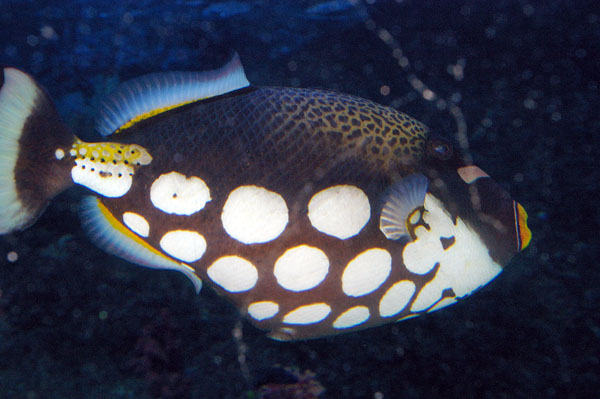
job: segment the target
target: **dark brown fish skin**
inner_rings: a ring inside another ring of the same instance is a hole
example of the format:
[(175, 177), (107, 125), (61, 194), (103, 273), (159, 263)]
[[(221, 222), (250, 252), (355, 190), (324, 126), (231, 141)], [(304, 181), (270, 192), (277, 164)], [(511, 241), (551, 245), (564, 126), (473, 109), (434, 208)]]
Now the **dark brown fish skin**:
[(263, 165), (278, 166), (278, 170), (291, 169), (309, 159), (314, 161), (313, 168), (325, 167), (332, 162), (338, 163), (345, 158), (360, 158), (369, 169), (386, 173), (403, 164), (413, 165), (421, 160), (428, 129), (421, 123), (405, 114), (365, 99), (335, 92), (320, 90), (285, 88), (247, 88), (172, 110), (141, 122), (121, 133), (111, 136), (110, 140), (125, 140), (135, 142), (152, 151), (155, 159), (165, 152), (186, 160), (187, 168), (194, 171), (205, 170), (197, 166), (213, 160), (198, 159), (189, 163), (192, 154), (201, 153), (211, 155), (197, 147), (211, 146), (214, 157), (241, 157), (253, 169), (264, 171)]
[[(253, 301), (272, 299), (280, 303), (279, 315), (263, 322), (252, 321), (259, 327), (268, 330), (280, 325), (283, 315), (301, 305), (309, 303), (312, 299), (333, 304), (330, 317), (337, 317), (351, 301), (341, 291), (341, 274), (346, 264), (362, 251), (376, 247), (386, 248), (392, 254), (394, 271), (387, 283), (370, 298), (362, 298), (361, 303), (369, 302), (373, 314), (377, 314), (377, 304), (386, 289), (408, 272), (402, 262), (401, 252), (406, 242), (395, 242), (385, 239), (378, 226), (379, 201), (392, 182), (418, 167), (423, 157), (428, 128), (414, 119), (393, 109), (353, 96), (320, 90), (285, 88), (249, 88), (175, 109), (138, 123), (130, 128), (111, 136), (107, 140), (140, 144), (153, 156), (153, 162), (137, 171), (131, 188), (125, 196), (115, 199), (103, 198), (102, 202), (119, 219), (123, 212), (137, 212), (151, 222), (149, 243), (157, 249), (161, 238), (168, 230), (185, 229), (197, 231), (205, 237), (208, 249), (200, 260), (191, 264), (201, 279), (207, 282), (206, 268), (221, 256), (235, 254), (251, 261), (260, 272), (257, 286), (247, 292), (232, 294), (215, 287), (243, 310)], [(289, 209), (289, 223), (280, 237), (268, 243), (247, 245), (234, 240), (224, 231), (220, 216), (225, 201), (232, 190), (243, 185), (262, 186), (283, 196)], [(371, 219), (357, 237), (341, 240), (319, 232), (312, 227), (306, 213), (307, 203), (316, 192), (336, 184), (352, 184), (362, 189), (371, 201)], [(276, 259), (288, 249), (303, 244), (322, 248), (330, 259), (330, 274), (321, 285), (306, 292), (291, 293), (278, 285), (272, 271)], [(203, 179), (210, 189), (211, 200), (202, 211), (189, 216), (167, 214), (154, 207), (149, 198), (149, 188), (158, 175), (174, 171)], [(316, 336), (331, 332), (329, 326), (296, 326), (297, 338)], [(419, 288), (434, 276), (411, 276)], [(374, 317), (364, 327), (389, 321)], [(344, 299), (344, 305), (337, 309), (338, 299)]]

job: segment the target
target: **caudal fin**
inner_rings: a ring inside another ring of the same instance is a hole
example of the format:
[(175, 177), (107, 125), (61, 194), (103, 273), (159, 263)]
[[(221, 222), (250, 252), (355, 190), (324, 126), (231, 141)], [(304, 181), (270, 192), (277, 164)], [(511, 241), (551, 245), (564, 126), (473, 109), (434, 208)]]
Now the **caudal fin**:
[(71, 185), (70, 170), (72, 163), (67, 157), (75, 138), (60, 119), (55, 107), (44, 90), (27, 74), (17, 69), (8, 67), (1, 70), (0, 81), (0, 234), (21, 230), (33, 224), (53, 197)]

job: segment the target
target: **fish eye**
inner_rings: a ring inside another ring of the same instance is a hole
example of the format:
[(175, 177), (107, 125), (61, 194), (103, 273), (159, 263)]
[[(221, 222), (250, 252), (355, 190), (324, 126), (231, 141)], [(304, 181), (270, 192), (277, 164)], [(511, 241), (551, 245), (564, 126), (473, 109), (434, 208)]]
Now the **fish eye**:
[(453, 154), (453, 150), (451, 145), (449, 142), (439, 139), (432, 139), (428, 145), (428, 151), (430, 155), (438, 159), (443, 160), (447, 160), (451, 158)]

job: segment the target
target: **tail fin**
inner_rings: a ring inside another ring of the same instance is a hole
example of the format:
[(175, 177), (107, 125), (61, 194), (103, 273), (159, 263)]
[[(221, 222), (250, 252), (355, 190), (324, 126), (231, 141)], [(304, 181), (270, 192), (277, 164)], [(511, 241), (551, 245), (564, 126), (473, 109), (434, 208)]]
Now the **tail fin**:
[(55, 107), (44, 90), (27, 74), (19, 70), (8, 67), (0, 71), (0, 235), (24, 229), (34, 223), (53, 197), (71, 185), (70, 169), (72, 162), (67, 157), (75, 138), (60, 119)]

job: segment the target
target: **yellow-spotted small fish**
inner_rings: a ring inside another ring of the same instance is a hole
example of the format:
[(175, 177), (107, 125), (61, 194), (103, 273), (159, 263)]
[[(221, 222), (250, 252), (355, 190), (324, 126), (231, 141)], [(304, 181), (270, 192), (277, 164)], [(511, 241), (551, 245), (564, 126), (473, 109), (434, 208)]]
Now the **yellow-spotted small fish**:
[(330, 91), (249, 85), (237, 54), (223, 67), (213, 71), (151, 74), (125, 83), (101, 105), (97, 127), (103, 140), (87, 143), (70, 134), (45, 91), (26, 73), (10, 67), (2, 69), (0, 101), (0, 234), (21, 230), (33, 224), (53, 197), (74, 184), (87, 187), (92, 195), (84, 199), (81, 208), (82, 225), (93, 241), (107, 252), (143, 266), (183, 272), (199, 292), (203, 281), (229, 300), (256, 326), (278, 340), (306, 339), (357, 330), (402, 320), (443, 308), (476, 291), (497, 276), (512, 256), (527, 246), (531, 237), (524, 208), (477, 166), (467, 164), (449, 142), (430, 134), (427, 127), (408, 115), (361, 98)]

